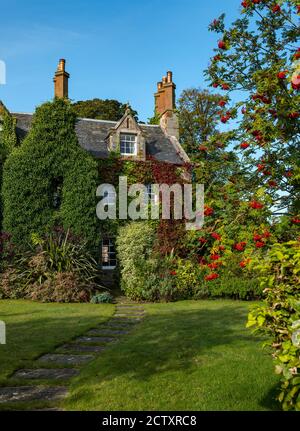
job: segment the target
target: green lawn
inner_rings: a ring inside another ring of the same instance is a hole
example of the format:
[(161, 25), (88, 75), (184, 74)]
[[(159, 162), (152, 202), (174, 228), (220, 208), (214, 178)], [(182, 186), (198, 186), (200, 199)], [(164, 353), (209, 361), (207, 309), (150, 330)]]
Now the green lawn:
[(0, 345), (0, 385), (9, 385), (7, 378), (14, 370), (23, 367), (38, 367), (32, 361), (43, 353), (47, 353), (53, 351), (58, 345), (71, 339), (72, 338), (81, 334), (105, 320), (113, 313), (114, 309), (113, 305), (69, 304), (46, 304), (29, 301), (17, 300), (13, 301), (7, 300), (0, 300), (0, 319), (6, 323), (7, 339), (7, 345)]
[[(82, 368), (81, 374), (71, 381), (70, 395), (63, 403), (63, 408), (70, 410), (270, 410), (278, 408), (273, 399), (278, 378), (273, 373), (273, 364), (268, 354), (261, 349), (261, 341), (245, 328), (246, 317), (249, 303), (219, 300), (215, 301), (185, 301), (169, 304), (151, 304), (145, 306), (147, 313), (146, 319), (118, 343), (111, 346), (94, 361)], [(56, 346), (71, 339), (108, 318), (115, 308), (111, 305), (73, 304), (42, 304), (25, 301), (0, 301), (0, 319), (7, 323), (7, 345), (0, 345), (0, 384), (10, 384), (7, 378), (14, 370), (23, 367), (39, 366), (32, 361), (41, 354), (53, 351)], [(27, 403), (27, 408), (34, 407)]]
[(275, 390), (278, 379), (273, 373), (273, 364), (268, 354), (261, 349), (261, 341), (252, 335), (245, 327), (248, 303), (219, 300), (218, 301), (187, 301), (170, 304), (147, 305), (148, 317), (133, 333), (117, 345), (113, 346), (98, 359), (85, 367), (80, 376), (73, 380), (70, 397), (63, 403), (65, 408), (71, 410), (271, 410), (279, 408), (274, 401)]

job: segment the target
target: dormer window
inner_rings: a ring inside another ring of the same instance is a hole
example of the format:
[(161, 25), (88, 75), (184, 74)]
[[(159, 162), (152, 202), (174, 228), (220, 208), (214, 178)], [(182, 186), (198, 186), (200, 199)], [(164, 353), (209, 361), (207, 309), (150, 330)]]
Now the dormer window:
[(122, 133), (120, 135), (120, 151), (121, 155), (128, 156), (137, 154), (137, 136), (136, 134)]

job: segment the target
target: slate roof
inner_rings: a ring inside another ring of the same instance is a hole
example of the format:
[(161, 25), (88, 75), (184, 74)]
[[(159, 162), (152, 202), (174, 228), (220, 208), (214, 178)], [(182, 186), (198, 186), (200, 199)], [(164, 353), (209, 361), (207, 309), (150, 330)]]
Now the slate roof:
[[(117, 122), (87, 119), (77, 119), (76, 132), (80, 146), (97, 158), (107, 158), (109, 154), (105, 139), (109, 132), (109, 130), (115, 126)], [(160, 126), (139, 124), (146, 139), (146, 154), (152, 156), (159, 161), (167, 162), (178, 165), (182, 165), (184, 161), (178, 153), (178, 151), (172, 141), (164, 133)], [(17, 135), (22, 139), (26, 136), (31, 126), (33, 115), (29, 114), (14, 113), (12, 114), (17, 120)]]

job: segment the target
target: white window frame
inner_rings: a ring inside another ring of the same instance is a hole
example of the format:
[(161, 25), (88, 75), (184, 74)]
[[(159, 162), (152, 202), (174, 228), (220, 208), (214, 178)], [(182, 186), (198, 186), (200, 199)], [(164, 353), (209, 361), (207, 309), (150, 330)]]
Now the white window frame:
[(106, 190), (105, 190), (103, 194), (103, 198), (106, 198), (106, 205), (110, 206), (111, 205), (115, 205), (116, 203), (116, 192), (114, 190), (108, 189)]
[(159, 201), (159, 196), (154, 193), (153, 188), (153, 184), (149, 183), (150, 184), (145, 184), (147, 191), (148, 203), (156, 205)]
[[(123, 156), (136, 156), (137, 154), (137, 135), (133, 133), (120, 133), (120, 154)], [(122, 151), (122, 143), (124, 143), (125, 144), (125, 148), (126, 150), (126, 143), (129, 147), (129, 144), (134, 144), (134, 152), (126, 152)], [(121, 139), (125, 137), (132, 138), (134, 138), (134, 142), (132, 139), (125, 140)]]
[[(110, 238), (103, 238), (101, 242), (101, 264), (102, 270), (112, 270), (116, 268), (117, 259), (116, 258), (116, 254), (115, 243), (114, 239)], [(108, 247), (105, 253), (107, 253), (107, 261), (110, 265), (103, 265), (104, 262), (104, 247)], [(111, 261), (115, 261), (115, 264), (110, 264)], [(103, 243), (108, 242), (108, 245)], [(110, 250), (113, 248), (113, 251)]]

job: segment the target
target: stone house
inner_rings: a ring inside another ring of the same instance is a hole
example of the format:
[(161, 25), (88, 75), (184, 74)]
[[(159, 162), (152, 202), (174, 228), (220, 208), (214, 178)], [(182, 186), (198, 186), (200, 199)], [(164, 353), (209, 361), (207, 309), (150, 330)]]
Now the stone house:
[[(77, 119), (76, 130), (79, 145), (97, 159), (107, 159), (111, 152), (118, 152), (123, 160), (145, 161), (149, 155), (159, 162), (164, 162), (180, 167), (189, 162), (189, 158), (179, 143), (179, 127), (178, 120), (175, 110), (175, 94), (176, 86), (173, 81), (172, 72), (169, 71), (157, 85), (157, 90), (155, 94), (155, 111), (160, 120), (159, 125), (139, 124), (128, 110), (118, 122), (83, 118)], [(68, 83), (70, 76), (65, 67), (65, 60), (61, 58), (54, 76), (54, 97), (59, 98), (69, 98)], [(102, 243), (102, 269), (112, 270), (116, 265), (116, 255), (113, 238), (103, 238)], [(18, 138), (22, 141), (30, 129), (34, 114), (13, 112), (12, 114), (16, 121), (16, 130)], [(0, 113), (0, 125), (1, 123), (1, 111)]]

